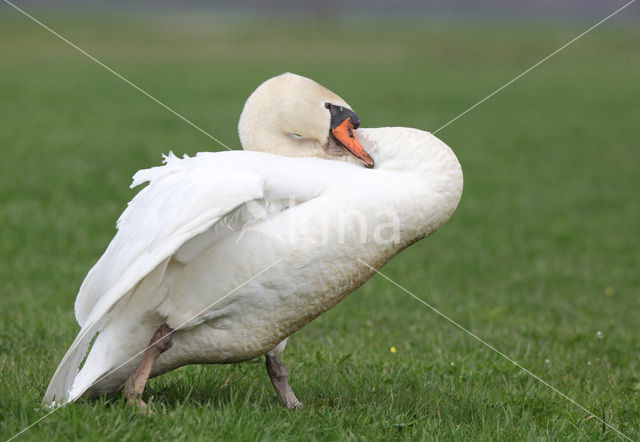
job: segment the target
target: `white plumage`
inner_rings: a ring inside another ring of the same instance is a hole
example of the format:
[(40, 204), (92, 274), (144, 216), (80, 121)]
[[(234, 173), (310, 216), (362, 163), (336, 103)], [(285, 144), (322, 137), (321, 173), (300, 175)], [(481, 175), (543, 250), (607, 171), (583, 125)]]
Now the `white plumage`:
[[(372, 272), (358, 258), (378, 268), (405, 247), (433, 232), (453, 214), (462, 193), (462, 172), (454, 153), (433, 135), (415, 129), (401, 128), (358, 129), (355, 134), (375, 162), (375, 169), (365, 169), (348, 155), (327, 159), (328, 126), (324, 136), (304, 133), (305, 121), (314, 120), (313, 110), (297, 114), (298, 126), (283, 135), (276, 133), (284, 111), (260, 131), (272, 130), (263, 149), (255, 145), (261, 134), (247, 134), (247, 122), (277, 106), (294, 108), (297, 104), (278, 101), (281, 94), (273, 94), (269, 110), (248, 100), (240, 127), (244, 148), (266, 152), (237, 151), (199, 154), (192, 158), (165, 157), (165, 165), (136, 172), (132, 186), (150, 183), (134, 197), (117, 222), (118, 232), (81, 286), (74, 309), (81, 330), (54, 374), (44, 399), (46, 404), (64, 404), (83, 396), (115, 391), (126, 381), (143, 357), (138, 354), (163, 322), (175, 329), (172, 348), (161, 354), (153, 366), (152, 377), (186, 364), (242, 362), (272, 351), (281, 353), (288, 336), (331, 307), (370, 278)], [(304, 97), (317, 95), (318, 102), (342, 100), (310, 80), (287, 73), (263, 84), (251, 97), (290, 85), (290, 94), (304, 86)], [(284, 155), (295, 155), (297, 143), (305, 143), (305, 158), (277, 155), (280, 146)], [(315, 156), (311, 141), (318, 139)], [(98, 332), (97, 338), (86, 357), (87, 350)]]

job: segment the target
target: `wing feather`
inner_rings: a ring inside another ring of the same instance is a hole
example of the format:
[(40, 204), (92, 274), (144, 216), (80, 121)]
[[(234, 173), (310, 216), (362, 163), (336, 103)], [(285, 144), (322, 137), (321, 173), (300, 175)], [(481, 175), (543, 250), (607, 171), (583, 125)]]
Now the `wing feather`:
[(117, 222), (118, 231), (105, 252), (84, 280), (75, 303), (75, 312), (78, 323), (83, 326), (97, 305), (112, 305), (141, 279), (188, 240), (208, 229), (225, 215), (246, 202), (263, 197), (265, 180), (263, 175), (247, 170), (227, 168), (229, 162), (200, 161), (196, 158), (179, 159), (171, 154), (165, 158), (165, 165), (137, 172), (134, 176), (133, 187), (149, 181), (149, 185), (133, 198)]
[(108, 319), (109, 312), (115, 304), (160, 264), (175, 253), (186, 242), (211, 228), (228, 214), (250, 201), (263, 199), (265, 191), (265, 175), (245, 167), (231, 155), (222, 156), (212, 155), (180, 159), (171, 154), (166, 156), (164, 165), (140, 171), (134, 175), (132, 187), (148, 182), (150, 183), (132, 199), (117, 222), (117, 233), (102, 256), (88, 274), (81, 287), (75, 305), (76, 319), (81, 326), (81, 330), (59, 365), (48, 387), (44, 400), (47, 405), (65, 403), (76, 398), (70, 395), (71, 388), (92, 340)]

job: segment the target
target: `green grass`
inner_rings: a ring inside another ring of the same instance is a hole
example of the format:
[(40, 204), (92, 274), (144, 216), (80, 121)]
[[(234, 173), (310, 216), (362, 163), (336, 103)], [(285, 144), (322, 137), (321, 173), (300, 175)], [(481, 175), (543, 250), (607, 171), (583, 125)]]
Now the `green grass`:
[[(637, 229), (640, 218), (640, 83), (640, 36), (635, 28), (606, 24), (437, 134), (457, 152), (465, 173), (465, 191), (458, 212), (440, 231), (401, 254), (383, 269), (388, 275), (634, 439), (640, 439), (640, 236)], [(306, 408), (290, 413), (280, 407), (261, 361), (225, 366), (192, 366), (152, 380), (145, 395), (157, 413), (147, 419), (113, 398), (80, 403), (60, 409), (21, 435), (22, 439), (302, 439), (548, 439), (615, 440), (617, 436), (603, 425), (378, 276), (293, 337), (283, 358), (290, 368), (292, 386)], [(0, 437), (5, 440), (46, 413), (40, 402), (52, 373), (78, 330), (71, 308), (80, 282), (114, 235), (114, 222), (134, 193), (127, 188), (134, 171), (160, 163), (160, 154), (171, 149), (178, 154), (220, 149), (215, 143), (25, 18), (4, 7), (0, 19), (0, 359)], [(586, 28), (586, 24), (564, 26), (462, 22), (321, 24), (251, 24), (209, 16), (97, 17), (45, 15), (49, 25), (229, 145), (239, 147), (235, 125), (245, 99), (260, 81), (287, 70), (312, 77), (349, 100), (366, 126), (402, 125), (434, 130)]]

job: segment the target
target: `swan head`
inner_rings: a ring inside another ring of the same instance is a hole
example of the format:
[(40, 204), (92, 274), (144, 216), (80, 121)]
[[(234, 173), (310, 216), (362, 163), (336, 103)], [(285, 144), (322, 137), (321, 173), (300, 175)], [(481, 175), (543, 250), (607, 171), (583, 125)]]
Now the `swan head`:
[(243, 149), (260, 151), (288, 156), (311, 157), (357, 162), (373, 168), (374, 161), (360, 144), (354, 132), (360, 125), (360, 118), (342, 98), (310, 79), (291, 73), (285, 73), (265, 81), (253, 92), (246, 102), (239, 121), (239, 134)]

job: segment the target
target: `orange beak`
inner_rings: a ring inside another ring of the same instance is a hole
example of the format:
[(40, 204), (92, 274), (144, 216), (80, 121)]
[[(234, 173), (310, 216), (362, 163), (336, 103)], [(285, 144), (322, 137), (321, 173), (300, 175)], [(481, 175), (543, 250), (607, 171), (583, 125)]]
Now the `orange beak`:
[(374, 168), (374, 161), (364, 149), (353, 132), (354, 126), (350, 118), (346, 118), (340, 125), (331, 130), (331, 134), (335, 141), (347, 149), (351, 153), (363, 162), (366, 167), (370, 168)]

